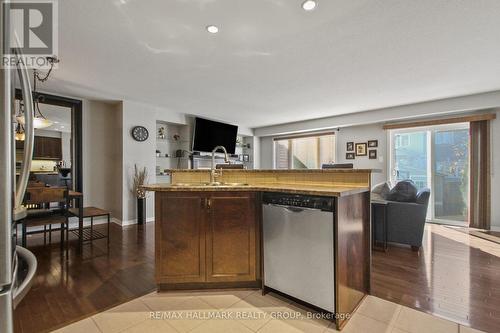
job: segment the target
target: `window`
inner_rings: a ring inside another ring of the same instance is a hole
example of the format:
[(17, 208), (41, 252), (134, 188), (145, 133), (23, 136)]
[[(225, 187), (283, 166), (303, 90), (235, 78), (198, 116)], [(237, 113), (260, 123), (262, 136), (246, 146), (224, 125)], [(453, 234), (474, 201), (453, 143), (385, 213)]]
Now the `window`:
[(391, 131), (391, 180), (395, 182), (406, 179), (412, 179), (420, 190), (425, 187), (432, 189), (428, 212), (428, 219), (439, 223), (465, 225), (468, 218), (469, 200), (469, 123), (464, 123), (449, 125), (440, 125), (423, 128), (415, 128)]
[(404, 134), (400, 134), (395, 137), (395, 145), (398, 147), (404, 147), (409, 146), (410, 142), (409, 144), (410, 140), (409, 135)]
[(335, 158), (335, 137), (333, 133), (325, 133), (323, 134), (309, 135), (281, 138), (276, 138), (274, 142), (274, 165), (275, 169), (319, 169), (324, 164), (333, 163)]

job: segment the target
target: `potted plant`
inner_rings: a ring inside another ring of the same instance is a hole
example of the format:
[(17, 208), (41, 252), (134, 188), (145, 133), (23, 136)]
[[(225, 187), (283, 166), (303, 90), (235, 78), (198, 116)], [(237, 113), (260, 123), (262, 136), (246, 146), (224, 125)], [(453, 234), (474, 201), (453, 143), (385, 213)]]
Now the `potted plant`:
[(148, 173), (146, 167), (140, 169), (134, 164), (134, 169), (133, 186), (132, 191), (137, 199), (137, 220), (140, 225), (144, 224), (146, 220), (146, 191), (141, 187), (146, 184), (148, 177)]

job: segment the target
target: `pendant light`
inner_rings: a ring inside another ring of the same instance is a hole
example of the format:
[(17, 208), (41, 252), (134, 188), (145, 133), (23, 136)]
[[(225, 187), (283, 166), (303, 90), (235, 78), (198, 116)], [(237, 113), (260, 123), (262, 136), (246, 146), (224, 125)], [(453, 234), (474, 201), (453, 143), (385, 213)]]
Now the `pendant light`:
[[(53, 125), (53, 121), (46, 118), (42, 113), (39, 106), (39, 102), (43, 102), (43, 97), (37, 95), (37, 81), (42, 82), (47, 81), (53, 69), (54, 64), (58, 63), (60, 61), (54, 57), (47, 57), (47, 60), (50, 64), (50, 68), (43, 78), (41, 77), (40, 72), (36, 69), (33, 70), (33, 97), (35, 109), (34, 111), (35, 113), (34, 118), (33, 125), (35, 129), (41, 129), (46, 128)], [(20, 125), (24, 125), (25, 121), (24, 116), (23, 103), (20, 104), (21, 112), (20, 116), (16, 117), (17, 120)]]
[(49, 127), (49, 126), (53, 125), (53, 121), (48, 120), (41, 112), (39, 106), (39, 99), (37, 96), (35, 104), (35, 115), (33, 124), (34, 128), (40, 129)]
[[(46, 128), (52, 125), (54, 123), (53, 122), (45, 117), (41, 112), (39, 106), (39, 98), (35, 98), (34, 101), (35, 111), (35, 115), (33, 121), (33, 127), (36, 129), (41, 129)], [(24, 106), (21, 102), (20, 106), (21, 110), (20, 115), (16, 117), (18, 124), (23, 126), (25, 124), (24, 107)]]
[(25, 139), (25, 133), (23, 125), (22, 125), (19, 123), (17, 123), (16, 127), (15, 136), (15, 140), (18, 141), (24, 141)]

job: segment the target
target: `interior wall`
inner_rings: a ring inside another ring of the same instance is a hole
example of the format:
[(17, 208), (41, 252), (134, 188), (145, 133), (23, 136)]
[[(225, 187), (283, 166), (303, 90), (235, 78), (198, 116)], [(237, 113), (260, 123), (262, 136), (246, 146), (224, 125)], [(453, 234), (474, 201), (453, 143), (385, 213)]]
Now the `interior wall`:
[(71, 163), (71, 140), (72, 134), (69, 132), (61, 132), (62, 150), (62, 159), (67, 165), (68, 167)]
[(274, 167), (274, 158), (273, 154), (274, 152), (273, 141), (273, 137), (261, 137), (260, 140), (260, 168), (263, 169), (273, 169)]
[[(135, 164), (139, 168), (146, 167), (149, 177), (149, 182), (154, 181), (155, 177), (156, 159), (155, 151), (156, 149), (156, 115), (157, 109), (146, 105), (128, 101), (122, 102), (122, 131), (123, 149), (122, 160), (123, 164), (122, 195), (123, 200), (122, 209), (123, 214), (122, 219), (122, 224), (129, 224), (136, 223), (137, 219), (136, 212), (137, 203), (136, 197), (132, 190), (134, 170)], [(132, 128), (136, 126), (143, 126), (149, 130), (149, 139), (143, 142), (135, 141), (131, 134)], [(149, 193), (146, 202), (146, 217), (148, 221), (154, 219), (154, 195)]]
[(121, 109), (118, 104), (114, 104), (97, 101), (85, 100), (83, 103), (83, 140), (82, 144), (83, 152), (83, 182), (84, 206), (94, 206), (110, 211), (113, 217), (119, 220), (122, 220), (122, 213), (120, 196), (121, 190), (121, 133), (119, 130)]
[(256, 169), (260, 169), (261, 167), (261, 153), (260, 149), (261, 145), (260, 138), (258, 137), (253, 136), (251, 139), (252, 139), (253, 157), (253, 168)]
[[(136, 223), (136, 201), (131, 189), (135, 163), (140, 167), (146, 166), (150, 175), (150, 182), (155, 183), (155, 173), (156, 119), (186, 124), (186, 116), (175, 112), (129, 101), (111, 103), (99, 101), (83, 100), (83, 182), (84, 206), (94, 206), (110, 210), (114, 219), (122, 225)], [(131, 136), (131, 128), (139, 125), (145, 126), (149, 130), (150, 138), (145, 142), (136, 142)], [(154, 195), (150, 194), (147, 200), (147, 218), (149, 222), (154, 219)]]
[[(122, 112), (120, 135), (122, 140), (122, 148), (120, 160), (122, 164), (121, 193), (122, 203), (122, 225), (137, 223), (136, 208), (136, 196), (131, 192), (135, 163), (139, 168), (146, 167), (149, 175), (148, 183), (156, 183), (156, 177), (156, 125), (157, 121), (182, 125), (189, 125), (191, 117), (187, 115), (170, 110), (132, 101), (123, 101), (120, 105)], [(143, 126), (147, 128), (149, 132), (149, 139), (143, 142), (138, 142), (133, 139), (131, 135), (131, 129), (136, 126)], [(147, 221), (154, 221), (154, 193), (148, 193), (146, 204), (146, 215)]]
[[(372, 184), (374, 185), (387, 180), (387, 132), (382, 129), (382, 125), (378, 124), (359, 126), (341, 128), (336, 134), (336, 163), (354, 163), (354, 168), (369, 169), (374, 169), (372, 176)], [(378, 140), (378, 148), (368, 148), (368, 150), (377, 149), (377, 159), (371, 159), (367, 156), (356, 156), (354, 160), (350, 160), (346, 159), (346, 148), (347, 142), (362, 143), (371, 140)]]

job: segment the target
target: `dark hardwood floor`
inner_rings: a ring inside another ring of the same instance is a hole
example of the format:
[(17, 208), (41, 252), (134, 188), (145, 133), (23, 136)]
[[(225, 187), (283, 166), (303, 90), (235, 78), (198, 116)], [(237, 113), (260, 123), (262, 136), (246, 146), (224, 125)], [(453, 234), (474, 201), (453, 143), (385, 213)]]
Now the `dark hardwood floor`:
[(59, 247), (59, 233), (53, 232), (53, 245), (43, 245), (43, 235), (35, 235), (28, 238), (28, 248), (36, 255), (38, 262), (37, 274), (32, 288), (14, 312), (16, 333), (47, 332), (148, 293), (155, 289), (154, 276), (154, 225), (121, 227), (112, 223), (109, 255), (106, 251), (106, 240), (96, 241), (92, 249), (89, 244), (84, 246), (83, 258), (76, 254), (77, 242), (71, 242), (69, 261), (61, 257)]
[(405, 247), (390, 246), (387, 253), (374, 252), (372, 266), (372, 295), (461, 323), (486, 332), (500, 332), (500, 245), (495, 243), (442, 226), (428, 224), (425, 231), (423, 247), (419, 253), (415, 253)]
[[(412, 252), (409, 248), (390, 246), (387, 253), (373, 252), (372, 294), (385, 299), (489, 332), (500, 332), (500, 245), (441, 226), (428, 225), (425, 232), (423, 247), (419, 253)], [(15, 323), (16, 333), (47, 332), (145, 294), (155, 289), (154, 278), (154, 225), (121, 227), (111, 224), (111, 242), (109, 255), (103, 254), (106, 246), (104, 241), (94, 247), (93, 255), (87, 245), (83, 260), (75, 254), (76, 243), (72, 244), (69, 261), (61, 260), (57, 232), (53, 236), (54, 244), (43, 246), (43, 235), (31, 236), (27, 244), (38, 258), (39, 266), (34, 286), (15, 311)]]

